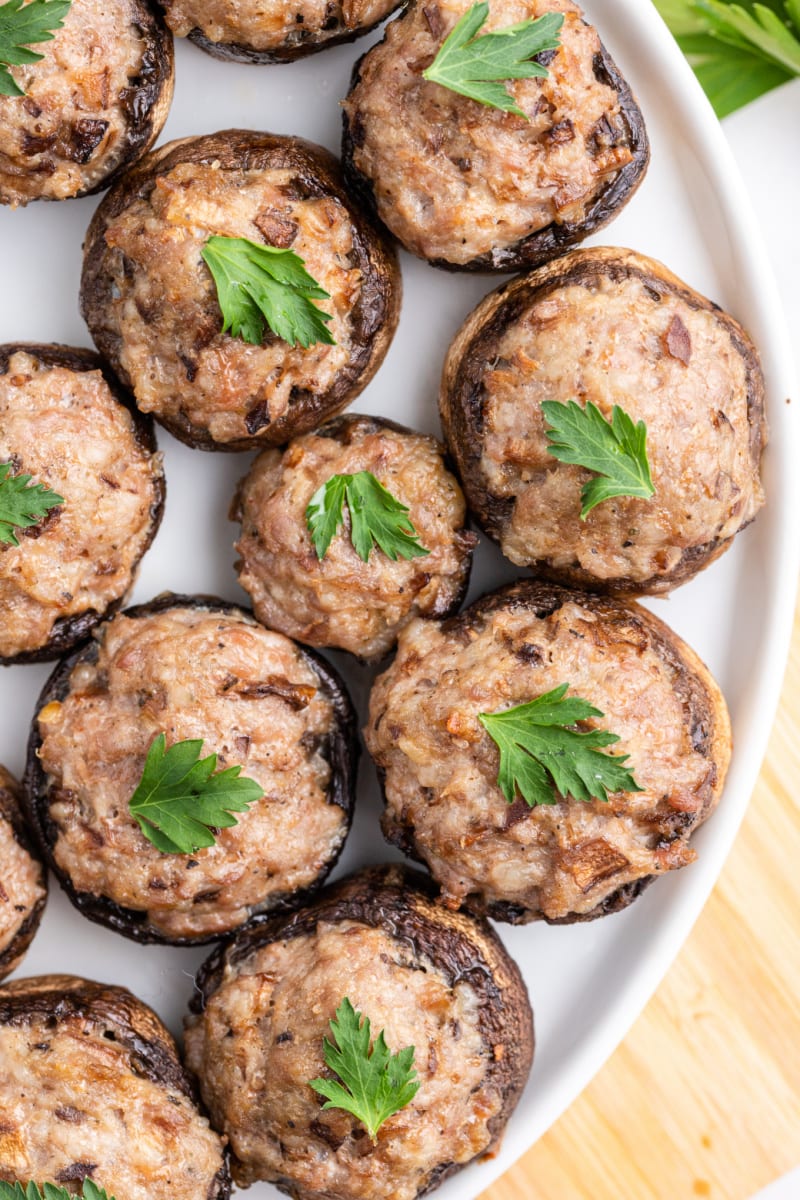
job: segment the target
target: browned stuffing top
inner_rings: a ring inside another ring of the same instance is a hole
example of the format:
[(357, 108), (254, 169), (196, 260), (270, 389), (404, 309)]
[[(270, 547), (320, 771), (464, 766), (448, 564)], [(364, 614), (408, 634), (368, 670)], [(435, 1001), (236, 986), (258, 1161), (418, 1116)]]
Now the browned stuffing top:
[[(241, 488), (238, 504), (243, 528), (237, 548), (242, 557), (239, 581), (252, 597), (256, 614), (266, 625), (314, 645), (340, 647), (367, 659), (381, 656), (393, 646), (398, 632), (414, 615), (444, 615), (457, 603), (467, 578), (474, 535), (464, 531), (465, 509), (461, 489), (443, 465), (441, 448), (432, 438), (392, 429), (370, 418), (344, 418), (320, 431), (295, 440), (285, 452), (266, 450), (255, 462)], [(306, 509), (313, 495), (335, 474), (352, 474), (369, 470), (409, 511), (409, 517), (428, 555), (394, 562), (376, 547), (364, 564), (349, 538), (349, 515), (344, 507), (344, 525), (320, 561), (306, 526)]]
[[(160, 175), (147, 196), (133, 200), (106, 228), (107, 268), (113, 275), (114, 297), (107, 319), (122, 335), (121, 364), (130, 379), (140, 408), (166, 418), (186, 418), (222, 443), (252, 436), (290, 411), (298, 396), (325, 394), (349, 360), (355, 335), (351, 316), (362, 286), (362, 274), (352, 258), (354, 230), (347, 208), (334, 196), (299, 196), (293, 184), (297, 172), (286, 169), (261, 170), (221, 169), (218, 164), (182, 162)], [(201, 249), (211, 235), (240, 237), (294, 251), (304, 260), (306, 269), (331, 298), (317, 304), (334, 319), (328, 324), (336, 345), (291, 346), (269, 332), (263, 344), (255, 345), (221, 333), (222, 320), (211, 273), (201, 258)]]
[(182, 1089), (154, 1081), (138, 1068), (134, 1054), (118, 1040), (114, 1025), (77, 1014), (56, 1021), (44, 1014), (28, 1022), (0, 1024), (0, 1179), (7, 1181), (51, 1180), (77, 1188), (85, 1176), (91, 1177), (111, 1195), (136, 1200), (211, 1200), (217, 1193), (216, 1175), (223, 1168), (221, 1142)]
[[(504, 554), (524, 566), (541, 559), (556, 568), (578, 566), (600, 580), (626, 578), (634, 584), (669, 574), (688, 550), (730, 538), (756, 515), (764, 499), (753, 450), (747, 361), (731, 331), (711, 310), (694, 306), (675, 294), (648, 294), (646, 281), (634, 274), (620, 280), (597, 274), (588, 286), (576, 284), (550, 290), (529, 304), (498, 340), (495, 356), (484, 371), (484, 437), (480, 467), (483, 483), (495, 498), (513, 500), (513, 509), (501, 539)], [(651, 500), (621, 497), (602, 503), (582, 521), (580, 491), (589, 474), (580, 467), (559, 463), (549, 452), (541, 406), (542, 400), (593, 402), (609, 420), (615, 403), (647, 427), (647, 448), (655, 492)]]
[[(730, 730), (723, 698), (700, 662), (676, 637), (640, 609), (568, 596), (550, 615), (538, 616), (529, 606), (511, 601), (472, 625), (469, 611), (448, 623), (415, 621), (401, 635), (396, 660), (374, 684), (365, 741), (385, 778), (387, 832), (408, 832), (442, 888), (446, 903), (456, 906), (472, 895), (482, 907), (500, 902), (554, 919), (589, 913), (621, 886), (689, 863), (696, 857), (688, 842), (690, 832), (708, 815), (719, 797), (730, 751)], [(630, 755), (629, 765), (642, 792), (611, 795), (608, 802), (564, 800), (531, 809), (520, 799), (510, 806), (497, 785), (499, 752), (478, 718), (531, 700), (563, 684), (606, 715), (593, 722), (621, 739), (611, 752)], [(688, 702), (692, 690), (704, 698), (701, 713)]]
[(345, 102), (353, 145), (353, 164), (373, 185), (379, 216), (407, 248), (424, 257), (460, 264), (511, 246), (552, 223), (578, 223), (612, 177), (633, 159), (616, 89), (595, 75), (595, 60), (601, 49), (600, 37), (572, 0), (508, 0), (492, 8), (481, 34), (557, 10), (565, 15), (560, 48), (548, 65), (549, 77), (512, 81), (507, 87), (525, 118), (480, 105), (422, 77), (444, 40), (470, 6), (470, 0), (439, 0), (434, 4), (419, 2), (387, 28), (385, 39), (360, 65), (360, 81)]
[[(73, 669), (66, 698), (49, 702), (39, 713), (40, 760), (50, 782), (49, 814), (58, 832), (53, 855), (78, 891), (103, 896), (126, 908), (147, 912), (149, 924), (170, 937), (191, 937), (222, 933), (243, 924), (252, 911), (268, 907), (287, 894), (312, 884), (336, 854), (347, 832), (348, 816), (327, 795), (332, 772), (324, 752), (335, 720), (332, 704), (310, 664), (286, 637), (266, 630), (245, 615), (176, 607), (145, 617), (118, 616), (100, 631), (97, 661), (82, 661)], [(217, 753), (219, 768), (238, 764), (266, 793), (238, 818), (238, 824), (219, 832), (215, 845), (191, 855), (162, 854), (145, 838), (127, 806), (139, 781), (149, 745), (162, 730), (169, 745), (191, 737), (204, 740), (203, 753)]]
[(13, 462), (14, 474), (26, 473), (65, 499), (64, 505), (52, 510), (41, 524), (19, 534), (19, 546), (0, 545), (0, 658), (37, 650), (49, 640), (56, 620), (93, 609), (100, 614), (129, 590), (135, 566), (153, 533), (154, 508), (161, 497), (161, 454), (152, 454), (141, 445), (130, 413), (116, 400), (99, 370), (81, 371), (49, 366), (33, 355), (18, 351), (10, 357), (6, 374), (0, 374), (0, 462)]
[(0, 202), (17, 205), (39, 197), (62, 200), (90, 188), (111, 173), (124, 154), (131, 116), (129, 93), (141, 67), (146, 42), (135, 20), (135, 6), (128, 0), (74, 0), (60, 30), (56, 31), (53, 40), (35, 45), (43, 60), (11, 70), (25, 97), (0, 97)]
[[(307, 1198), (335, 1200), (413, 1200), (438, 1163), (466, 1163), (493, 1141), (487, 1125), (503, 1105), (498, 1089), (487, 1087), (484, 1078), (492, 1052), (481, 1036), (478, 996), (466, 981), (450, 985), (435, 964), (415, 954), (406, 943), (381, 930), (350, 921), (318, 925), (314, 936), (269, 943), (230, 968), (200, 1017), (192, 1019), (186, 1033), (187, 1063), (201, 1077), (203, 1094), (215, 1120), (228, 1134), (235, 1155), (234, 1176), (243, 1187), (259, 1179), (291, 1179)], [(321, 1111), (322, 1102), (307, 1081), (326, 1073), (322, 1052), (329, 1021), (346, 994), (357, 1009), (369, 1016), (375, 1034), (382, 1029), (392, 1051), (413, 1045), (421, 1087), (413, 1101), (381, 1126), (374, 1146), (357, 1120), (341, 1110)]]

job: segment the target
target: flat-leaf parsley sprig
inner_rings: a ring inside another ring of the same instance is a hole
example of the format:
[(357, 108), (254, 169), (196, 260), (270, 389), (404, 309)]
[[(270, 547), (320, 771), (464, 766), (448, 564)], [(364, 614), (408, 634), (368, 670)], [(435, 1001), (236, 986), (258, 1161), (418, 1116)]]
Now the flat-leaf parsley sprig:
[(15, 530), (35, 527), (50, 510), (65, 503), (65, 499), (42, 484), (31, 485), (31, 474), (12, 474), (13, 463), (0, 463), (0, 543), (20, 546)]
[(790, 79), (800, 75), (800, 0), (769, 0), (765, 3), (749, 0), (738, 3), (733, 0), (655, 0), (655, 4), (687, 57), (719, 116), (723, 117)]
[(528, 119), (505, 87), (505, 83), (513, 79), (544, 78), (549, 74), (547, 68), (536, 60), (535, 56), (561, 47), (560, 35), (564, 20), (563, 14), (553, 12), (478, 36), (489, 15), (489, 3), (475, 3), (462, 17), (442, 45), (431, 65), (422, 72), (424, 78), (488, 107), (493, 107)]
[(602, 752), (602, 748), (618, 743), (620, 737), (607, 730), (593, 729), (582, 732), (573, 727), (580, 722), (605, 715), (581, 697), (566, 695), (569, 685), (565, 683), (530, 702), (493, 714), (479, 713), (479, 720), (499, 749), (500, 761), (497, 783), (509, 803), (514, 803), (518, 793), (530, 807), (555, 804), (560, 796), (586, 802), (596, 799), (606, 801), (613, 792), (642, 792), (627, 765), (629, 755), (614, 756)]
[(643, 420), (635, 423), (623, 409), (614, 405), (610, 422), (590, 400), (583, 409), (577, 402), (543, 401), (542, 411), (547, 423), (548, 453), (562, 462), (581, 466), (597, 475), (585, 483), (581, 493), (582, 504), (581, 519), (585, 519), (591, 510), (604, 501), (617, 496), (650, 498), (655, 494), (646, 447), (647, 429)]
[[(12, 1184), (4, 1181), (0, 1181), (0, 1200), (75, 1200), (75, 1196), (64, 1187), (48, 1182), (41, 1185), (31, 1181), (24, 1185), (18, 1182)], [(83, 1181), (80, 1196), (85, 1200), (114, 1200), (113, 1196), (109, 1198), (105, 1190), (98, 1186), (87, 1176)]]
[(243, 812), (265, 794), (257, 781), (239, 776), (242, 768), (238, 765), (216, 772), (217, 754), (200, 759), (203, 740), (191, 739), (175, 742), (167, 751), (165, 733), (160, 733), (149, 748), (141, 779), (129, 803), (129, 808), (145, 836), (163, 853), (186, 854), (215, 844), (214, 829), (234, 826), (238, 823), (232, 812)]
[(200, 253), (213, 277), (223, 318), (223, 331), (258, 346), (264, 341), (265, 325), (288, 344), (306, 348), (315, 343), (336, 344), (326, 324), (333, 319), (313, 301), (329, 299), (329, 295), (305, 269), (304, 260), (293, 251), (253, 242), (245, 238), (214, 235), (208, 239)]
[(23, 0), (8, 0), (0, 6), (0, 96), (19, 97), (25, 94), (15, 81), (9, 69), (10, 66), (27, 65), (40, 61), (44, 56), (28, 47), (54, 39), (54, 31), (61, 28), (71, 6), (71, 0), (32, 0), (27, 4), (23, 4)]
[(393, 1054), (389, 1049), (382, 1029), (371, 1046), (371, 1020), (355, 1009), (349, 998), (344, 997), (329, 1025), (336, 1043), (324, 1038), (324, 1059), (326, 1064), (340, 1079), (317, 1078), (310, 1081), (310, 1086), (327, 1100), (322, 1109), (338, 1108), (348, 1112), (362, 1122), (374, 1143), (382, 1123), (409, 1104), (421, 1086), (414, 1065), (415, 1048), (411, 1045)]
[(324, 557), (333, 538), (343, 523), (345, 503), (349, 511), (351, 543), (362, 560), (367, 563), (374, 543), (393, 561), (429, 555), (429, 551), (420, 544), (418, 535), (409, 517), (409, 509), (398, 500), (368, 470), (352, 474), (336, 474), (314, 493), (306, 509), (306, 522), (319, 559)]

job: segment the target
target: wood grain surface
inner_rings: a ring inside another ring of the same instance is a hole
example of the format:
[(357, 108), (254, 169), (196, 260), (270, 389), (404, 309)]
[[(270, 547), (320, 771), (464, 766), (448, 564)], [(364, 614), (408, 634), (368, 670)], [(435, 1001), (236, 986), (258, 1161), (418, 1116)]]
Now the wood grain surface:
[(727, 1200), (749, 1200), (756, 1191), (800, 1164), (800, 605), (796, 611), (792, 651), (778, 716), (762, 772), (741, 831), (716, 888), (681, 953), (655, 995), (622, 1044), (584, 1093), (549, 1131), (481, 1200)]

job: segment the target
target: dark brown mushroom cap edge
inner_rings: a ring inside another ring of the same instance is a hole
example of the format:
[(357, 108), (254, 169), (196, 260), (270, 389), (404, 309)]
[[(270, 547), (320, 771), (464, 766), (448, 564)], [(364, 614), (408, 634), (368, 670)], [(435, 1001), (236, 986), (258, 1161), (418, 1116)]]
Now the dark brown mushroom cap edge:
[[(589, 287), (601, 276), (617, 282), (638, 278), (656, 302), (670, 295), (686, 303), (691, 309), (709, 312), (728, 333), (746, 369), (750, 460), (754, 471), (758, 474), (762, 452), (766, 444), (765, 383), (757, 351), (743, 327), (719, 306), (692, 289), (661, 264), (628, 250), (603, 247), (575, 251), (567, 257), (547, 264), (528, 275), (517, 277), (490, 293), (467, 318), (450, 347), (444, 365), (439, 402), (443, 430), (472, 514), (489, 537), (499, 543), (513, 513), (514, 497), (499, 497), (488, 491), (481, 468), (484, 419), (483, 373), (504, 334), (532, 305), (564, 287)], [(603, 580), (578, 567), (555, 568), (539, 559), (528, 564), (538, 577), (569, 586), (622, 595), (663, 594), (692, 578), (731, 547), (733, 536), (687, 548), (672, 571), (640, 582), (626, 577)]]
[[(46, 904), (48, 883), (46, 869), (40, 864), (38, 882), (45, 892), (28, 915), (8, 946), (0, 955), (0, 981), (18, 967), (37, 932)], [(38, 852), (24, 822), (20, 806), (20, 788), (9, 774), (0, 767), (0, 820), (6, 821), (11, 827), (15, 840), (33, 859), (38, 859)]]
[(158, 136), (166, 121), (173, 98), (175, 77), (173, 37), (156, 7), (145, 0), (132, 0), (133, 10), (132, 19), (145, 43), (141, 66), (138, 74), (127, 89), (122, 102), (128, 119), (124, 153), (114, 170), (94, 187), (80, 194), (94, 194), (107, 188), (149, 149)]
[[(133, 421), (135, 441), (150, 456), (157, 451), (153, 420), (137, 409), (129, 392), (125, 390), (104, 361), (93, 351), (56, 344), (26, 343), (0, 344), (0, 375), (7, 374), (10, 357), (18, 352), (26, 353), (48, 367), (60, 367), (77, 372), (100, 371), (114, 399), (127, 410)], [(86, 639), (98, 623), (118, 610), (125, 599), (124, 595), (100, 612), (93, 609), (58, 619), (55, 623), (48, 641), (40, 649), (12, 656), (0, 656), (0, 666), (50, 661), (58, 658)], [(150, 531), (141, 553), (133, 564), (131, 584), (138, 564), (155, 537), (162, 519), (166, 493), (166, 484), (163, 472), (153, 480), (155, 495), (150, 512)], [(38, 536), (39, 525), (26, 532), (28, 536)]]
[[(155, 1012), (124, 987), (97, 983), (71, 975), (52, 974), (15, 980), (0, 987), (0, 1024), (24, 1028), (38, 1018), (58, 1024), (71, 1018), (106, 1027), (115, 1042), (123, 1047), (135, 1064), (135, 1073), (154, 1083), (181, 1092), (205, 1116), (194, 1081), (181, 1063), (175, 1042)], [(204, 1200), (227, 1200), (231, 1191), (229, 1153), (226, 1146), (223, 1150), (223, 1167), (217, 1174)]]
[[(485, 919), (453, 911), (436, 904), (436, 887), (428, 877), (395, 863), (360, 871), (325, 889), (312, 904), (288, 917), (263, 918), (214, 951), (199, 970), (189, 1011), (198, 1015), (223, 981), (227, 968), (238, 965), (265, 944), (313, 935), (319, 923), (355, 922), (380, 929), (434, 964), (450, 985), (467, 982), (478, 998), (479, 1026), (484, 1044), (488, 1047), (486, 1080), (495, 1085), (503, 1098), (502, 1109), (488, 1122), (492, 1140), (484, 1154), (496, 1146), (527, 1082), (533, 1059), (535, 1039), (528, 992), (518, 967)], [(444, 1161), (436, 1167), (417, 1197), (427, 1194), (466, 1165)], [(298, 1196), (295, 1182), (288, 1178), (274, 1182), (282, 1190)], [(502, 1044), (504, 1054), (497, 1059), (492, 1048)]]
[[(377, 20), (365, 25), (326, 36), (324, 29), (311, 32), (303, 26), (299, 26), (300, 38), (295, 44), (284, 43), (283, 47), (267, 50), (259, 50), (243, 42), (216, 42), (209, 38), (198, 27), (188, 33), (188, 39), (203, 51), (220, 60), (251, 64), (275, 64), (292, 62), (319, 52), (333, 46), (346, 44), (357, 40), (382, 24), (391, 13), (386, 13)], [(398, 0), (393, 11), (405, 4), (406, 0)]]
[[(68, 874), (57, 863), (53, 854), (58, 832), (49, 816), (50, 789), (38, 756), (41, 740), (38, 728), (38, 713), (47, 702), (63, 700), (69, 691), (70, 674), (77, 664), (96, 660), (99, 649), (97, 641), (92, 640), (62, 659), (47, 681), (38, 699), (29, 739), (22, 801), (25, 814), (36, 835), (43, 856), (71, 902), (83, 916), (140, 943), (185, 946), (205, 944), (219, 939), (219, 934), (208, 934), (193, 938), (169, 938), (146, 923), (146, 913), (116, 904), (110, 898), (76, 890)], [(356, 768), (359, 750), (354, 709), (341, 679), (328, 662), (311, 650), (294, 643), (300, 655), (319, 679), (320, 689), (333, 706), (335, 727), (326, 750), (326, 757), (332, 769), (327, 801), (341, 808), (346, 817), (346, 832), (338, 853), (324, 864), (313, 886), (272, 900), (270, 911), (288, 911), (303, 903), (320, 888), (333, 868), (346, 841), (352, 819), (355, 796)], [(252, 616), (251, 611), (210, 596), (188, 596), (166, 593), (151, 602), (124, 610), (124, 616), (138, 620), (175, 607), (188, 607), (214, 612)]]
[[(594, 76), (617, 93), (632, 156), (632, 160), (607, 181), (580, 221), (553, 222), (505, 249), (483, 254), (464, 264), (455, 264), (443, 259), (428, 259), (430, 265), (452, 271), (505, 273), (533, 268), (551, 260), (610, 223), (633, 196), (644, 178), (650, 159), (650, 147), (643, 116), (629, 86), (602, 42), (593, 62)], [(357, 137), (347, 113), (343, 110), (342, 163), (345, 179), (351, 192), (374, 217), (379, 221), (373, 183), (355, 167), (354, 159)], [(362, 64), (370, 52), (366, 53), (354, 65), (348, 96), (360, 82)]]
[[(708, 672), (700, 658), (659, 619), (634, 602), (625, 603), (617, 598), (572, 591), (555, 585), (524, 579), (486, 595), (456, 616), (443, 623), (442, 630), (446, 635), (466, 638), (482, 629), (486, 621), (498, 610), (528, 610), (540, 619), (549, 616), (566, 603), (575, 601), (601, 619), (613, 623), (623, 612), (626, 622), (639, 626), (665, 665), (675, 673), (675, 690), (681, 700), (693, 748), (707, 759), (711, 768), (701, 791), (703, 802), (698, 813), (689, 815), (687, 821), (676, 823), (675, 838), (689, 838), (714, 811), (724, 784), (724, 773), (717, 769), (718, 758), (727, 754), (727, 717), (705, 683)], [(553, 919), (517, 904), (501, 901), (486, 903), (478, 894), (471, 894), (463, 904), (468, 911), (513, 925), (526, 924), (538, 919), (554, 925), (586, 922), (626, 909), (657, 877), (649, 875), (622, 886), (585, 914)], [(382, 820), (384, 837), (409, 857), (427, 866), (423, 849), (417, 845), (413, 829), (389, 818), (387, 809)], [(377, 768), (382, 788), (385, 780), (385, 770)]]
[(399, 320), (402, 286), (400, 271), (393, 243), (353, 203), (346, 191), (338, 160), (324, 148), (301, 138), (235, 129), (209, 135), (178, 140), (156, 150), (132, 168), (104, 198), (95, 213), (86, 234), (79, 306), (97, 347), (128, 387), (132, 384), (120, 361), (121, 337), (105, 320), (112, 301), (112, 280), (104, 270), (106, 229), (132, 202), (149, 197), (158, 179), (182, 163), (205, 165), (217, 162), (222, 170), (287, 170), (309, 198), (332, 196), (345, 208), (353, 225), (353, 252), (362, 274), (362, 288), (353, 313), (353, 353), (328, 390), (320, 396), (307, 391), (294, 398), (288, 411), (256, 436), (220, 443), (183, 413), (177, 418), (154, 416), (172, 435), (193, 448), (222, 451), (250, 450), (284, 444), (293, 437), (309, 431), (347, 406), (367, 385), (381, 365)]

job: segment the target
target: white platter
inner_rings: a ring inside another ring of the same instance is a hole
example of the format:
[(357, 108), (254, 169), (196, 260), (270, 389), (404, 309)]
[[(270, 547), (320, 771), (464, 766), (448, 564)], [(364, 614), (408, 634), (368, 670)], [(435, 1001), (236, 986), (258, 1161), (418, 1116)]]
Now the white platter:
[[(500, 929), (523, 970), (535, 1009), (538, 1045), (533, 1075), (498, 1156), (455, 1177), (438, 1193), (443, 1200), (472, 1200), (538, 1138), (584, 1087), (633, 1022), (685, 939), (721, 869), (745, 810), (765, 749), (785, 664), (798, 568), (797, 514), (800, 510), (800, 412), (793, 396), (792, 368), (773, 283), (766, 267), (760, 236), (721, 131), (683, 58), (647, 0), (586, 0), (585, 6), (640, 99), (652, 140), (653, 162), (643, 188), (616, 222), (593, 241), (628, 246), (653, 255), (743, 320), (760, 347), (767, 376), (772, 440), (766, 459), (767, 508), (726, 557), (671, 598), (651, 605), (701, 653), (719, 680), (730, 704), (737, 745), (721, 808), (696, 839), (698, 863), (659, 883), (625, 913), (585, 926)], [(176, 101), (162, 140), (235, 126), (302, 135), (338, 150), (340, 122), (337, 101), (345, 94), (352, 64), (370, 39), (290, 66), (248, 67), (216, 62), (187, 44), (178, 45)], [(164, 589), (211, 592), (243, 601), (232, 570), (234, 527), (225, 519), (232, 488), (251, 460), (249, 455), (210, 455), (190, 450), (159, 432), (169, 482), (165, 521), (143, 564), (133, 599), (145, 601)], [(0, 211), (3, 286), (0, 290), (0, 341), (32, 340), (91, 344), (76, 307), (81, 241), (96, 200)], [(355, 408), (390, 416), (420, 429), (437, 432), (436, 394), (443, 351), (460, 322), (496, 280), (439, 273), (403, 255), (405, 298), (398, 336), (382, 369)], [(70, 971), (131, 987), (178, 1032), (196, 967), (208, 951), (141, 947), (80, 918), (54, 885), (44, 923), (20, 973)], [(43, 666), (0, 669), (0, 761), (19, 774), (35, 698), (50, 669)], [(379, 796), (373, 768), (363, 759), (356, 824), (337, 873), (390, 856), (378, 830)], [(484, 539), (478, 554), (471, 596), (510, 578), (514, 571)], [(363, 715), (371, 674), (337, 657)], [(262, 1184), (252, 1190), (253, 1200), (278, 1196)]]

